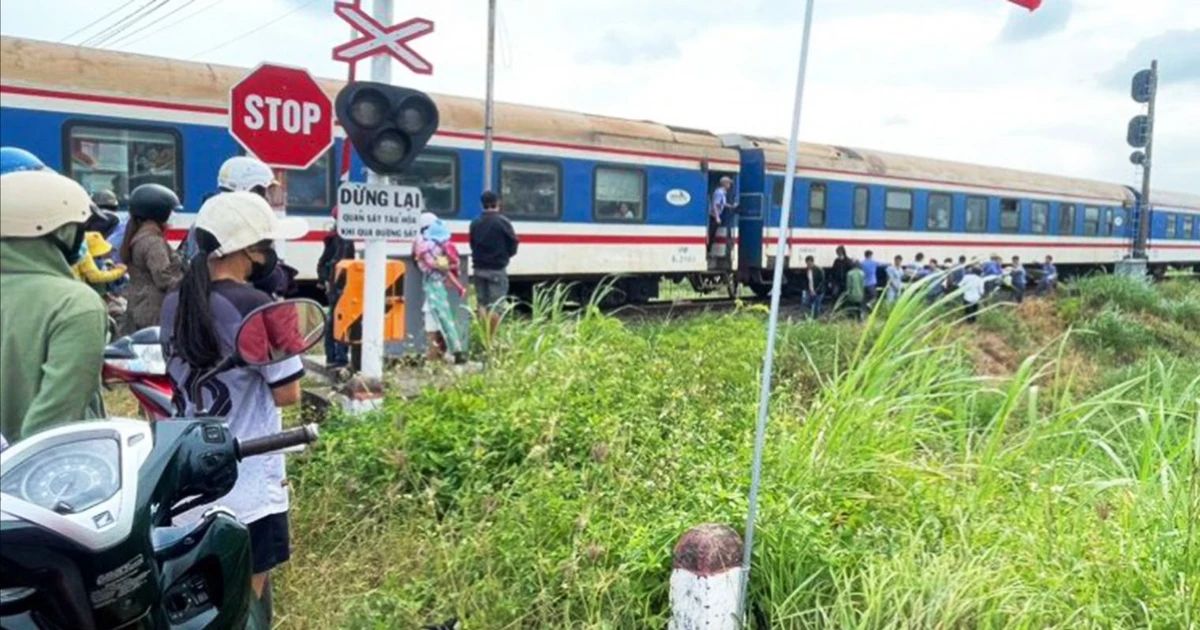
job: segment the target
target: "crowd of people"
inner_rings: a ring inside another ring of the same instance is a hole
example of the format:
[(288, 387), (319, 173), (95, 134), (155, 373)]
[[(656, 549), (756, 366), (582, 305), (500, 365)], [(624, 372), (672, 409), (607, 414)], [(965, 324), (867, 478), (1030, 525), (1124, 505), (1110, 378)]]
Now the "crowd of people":
[(924, 287), (926, 299), (931, 302), (955, 293), (962, 300), (967, 322), (974, 322), (981, 302), (988, 296), (1000, 291), (1007, 292), (1015, 302), (1022, 302), (1032, 286), (1039, 293), (1050, 292), (1056, 287), (1058, 272), (1052, 256), (1047, 256), (1036, 269), (1037, 281), (1031, 283), (1032, 275), (1018, 256), (1012, 256), (1007, 264), (999, 254), (992, 254), (986, 262), (961, 256), (956, 261), (952, 257), (942, 260), (919, 253), (908, 263), (898, 254), (889, 262), (877, 261), (873, 251), (867, 249), (861, 259), (851, 258), (843, 245), (836, 249), (836, 258), (828, 273), (817, 265), (813, 256), (807, 256), (800, 284), (802, 302), (813, 318), (819, 316), (827, 304), (832, 304), (838, 310), (858, 319), (879, 300), (896, 301), (907, 286), (919, 284)]

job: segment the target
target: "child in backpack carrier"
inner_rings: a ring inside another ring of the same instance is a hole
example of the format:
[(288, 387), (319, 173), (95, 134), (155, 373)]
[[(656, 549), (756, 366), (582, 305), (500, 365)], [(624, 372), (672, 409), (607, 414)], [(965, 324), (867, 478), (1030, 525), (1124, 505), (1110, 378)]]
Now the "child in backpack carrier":
[(101, 232), (87, 231), (85, 235), (80, 254), (80, 260), (73, 266), (72, 270), (76, 277), (82, 280), (98, 292), (105, 301), (109, 314), (116, 316), (124, 313), (126, 301), (119, 294), (129, 282), (125, 264), (117, 264), (113, 257), (114, 249)]

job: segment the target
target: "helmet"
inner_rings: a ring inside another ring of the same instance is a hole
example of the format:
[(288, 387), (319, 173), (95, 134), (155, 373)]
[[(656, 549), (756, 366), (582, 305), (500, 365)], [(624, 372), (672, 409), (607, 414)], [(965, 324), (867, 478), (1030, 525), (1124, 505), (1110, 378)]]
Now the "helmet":
[(180, 201), (177, 195), (167, 187), (153, 183), (140, 185), (129, 194), (129, 213), (132, 218), (164, 223), (168, 221), (172, 213), (180, 209)]
[(83, 224), (93, 216), (93, 207), (86, 191), (75, 181), (48, 169), (13, 172), (0, 177), (0, 204), (4, 208), (0, 215), (0, 237), (6, 238), (13, 237), (24, 238), (45, 236), (65, 225), (76, 223)]
[(5, 175), (14, 172), (43, 170), (47, 168), (43, 162), (30, 152), (16, 147), (0, 147), (0, 175)]
[(264, 191), (274, 185), (279, 185), (271, 168), (263, 162), (252, 157), (244, 156), (235, 156), (225, 161), (220, 168), (218, 176), (218, 187), (226, 191), (252, 191), (257, 187), (261, 187)]
[(119, 200), (113, 191), (105, 189), (97, 191), (92, 195), (92, 202), (99, 208), (103, 210), (116, 210), (119, 206)]

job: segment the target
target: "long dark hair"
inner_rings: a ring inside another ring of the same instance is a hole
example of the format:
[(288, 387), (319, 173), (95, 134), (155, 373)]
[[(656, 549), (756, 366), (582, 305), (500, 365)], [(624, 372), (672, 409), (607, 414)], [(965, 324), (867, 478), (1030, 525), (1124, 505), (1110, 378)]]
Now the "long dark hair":
[(126, 227), (119, 250), (119, 254), (122, 262), (127, 265), (132, 262), (132, 245), (135, 236), (146, 221), (145, 219), (131, 216)]
[(210, 304), (211, 279), (208, 263), (209, 255), (221, 247), (216, 237), (204, 229), (194, 228), (195, 240), (198, 250), (191, 259), (178, 288), (178, 299), (173, 330), (173, 348), (187, 364), (194, 368), (209, 368), (215, 366), (222, 358), (220, 343), (213, 320)]

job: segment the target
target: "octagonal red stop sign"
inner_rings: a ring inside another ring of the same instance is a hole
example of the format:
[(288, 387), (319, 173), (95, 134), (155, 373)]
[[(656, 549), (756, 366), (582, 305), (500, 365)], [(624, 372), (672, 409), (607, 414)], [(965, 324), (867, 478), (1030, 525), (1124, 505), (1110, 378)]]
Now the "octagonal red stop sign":
[(251, 154), (273, 167), (301, 169), (307, 168), (331, 146), (333, 139), (333, 110), (331, 100), (306, 70), (270, 64), (262, 64), (231, 88), (231, 96), (229, 129), (232, 136)]

